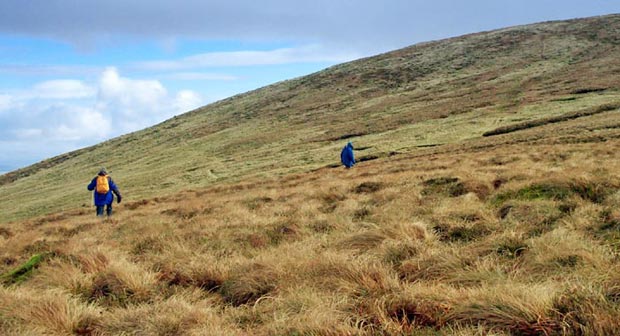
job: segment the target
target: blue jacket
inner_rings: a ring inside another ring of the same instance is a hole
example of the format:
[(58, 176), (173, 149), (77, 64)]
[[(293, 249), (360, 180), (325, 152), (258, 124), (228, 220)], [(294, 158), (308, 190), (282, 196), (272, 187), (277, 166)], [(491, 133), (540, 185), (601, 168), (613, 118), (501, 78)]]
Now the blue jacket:
[[(116, 185), (110, 176), (108, 176), (109, 185), (110, 189), (107, 194), (101, 194), (95, 191), (94, 192), (94, 204), (97, 206), (102, 206), (112, 204), (114, 200), (114, 193), (119, 197), (119, 203), (121, 197), (118, 189)], [(95, 177), (86, 188), (90, 191), (95, 190), (97, 177)]]
[(356, 164), (353, 151), (353, 146), (351, 142), (348, 142), (346, 146), (342, 149), (341, 154), (341, 161), (344, 166), (348, 168), (352, 168), (351, 167)]

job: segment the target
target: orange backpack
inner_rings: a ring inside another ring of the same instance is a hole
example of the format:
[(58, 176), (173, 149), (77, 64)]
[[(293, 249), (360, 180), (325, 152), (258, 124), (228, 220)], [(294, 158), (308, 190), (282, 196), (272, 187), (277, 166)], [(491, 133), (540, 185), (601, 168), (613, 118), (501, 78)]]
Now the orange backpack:
[(109, 185), (108, 176), (106, 175), (99, 175), (97, 176), (96, 185), (96, 189), (95, 187), (96, 192), (102, 194), (106, 194), (108, 193), (110, 189)]

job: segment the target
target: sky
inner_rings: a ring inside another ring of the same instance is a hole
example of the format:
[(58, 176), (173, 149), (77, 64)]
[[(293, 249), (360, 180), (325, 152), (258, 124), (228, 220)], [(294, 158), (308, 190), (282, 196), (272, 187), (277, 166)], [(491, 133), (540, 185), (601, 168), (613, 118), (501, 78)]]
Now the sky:
[(0, 5), (0, 173), (14, 170), (69, 151), (96, 144), (111, 138), (147, 127), (206, 104), (280, 81), (309, 74), (333, 65), (393, 50), (422, 42), (529, 23), (620, 13), (620, 0), (531, 0), (511, 1), (489, 0), (374, 0), (314, 0), (310, 1), (268, 0), (1, 0)]

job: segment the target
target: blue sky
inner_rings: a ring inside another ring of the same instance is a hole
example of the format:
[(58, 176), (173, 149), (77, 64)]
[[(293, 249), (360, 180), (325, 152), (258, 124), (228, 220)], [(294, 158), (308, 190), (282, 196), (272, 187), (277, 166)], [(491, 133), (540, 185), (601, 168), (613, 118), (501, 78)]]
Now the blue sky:
[(332, 65), (392, 50), (421, 42), (527, 23), (620, 13), (620, 0), (538, 0), (508, 1), (490, 0), (450, 1), (386, 0), (382, 1), (324, 0), (302, 1), (279, 0), (257, 1), (243, 0), (211, 1), (185, 0), (109, 0), (105, 1), (83, 0), (3, 0), (0, 4), (0, 172), (10, 171), (68, 151), (97, 143), (116, 136), (144, 128), (205, 104), (279, 81), (308, 74)]

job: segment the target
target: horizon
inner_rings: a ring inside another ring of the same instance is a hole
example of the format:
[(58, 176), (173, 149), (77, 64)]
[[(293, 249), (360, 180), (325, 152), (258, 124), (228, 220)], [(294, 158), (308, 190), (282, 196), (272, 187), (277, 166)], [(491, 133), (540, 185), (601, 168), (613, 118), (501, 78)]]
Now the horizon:
[[(86, 1), (78, 8), (63, 0), (51, 6), (41, 1), (36, 11), (18, 1), (9, 0), (0, 6), (0, 113), (0, 172), (10, 172), (58, 155), (97, 144), (113, 138), (149, 127), (175, 116), (220, 100), (285, 80), (310, 74), (331, 66), (424, 42), (519, 25), (620, 13), (620, 4), (600, 3), (585, 5), (577, 1), (563, 2), (560, 10), (550, 1), (500, 5), (483, 0), (462, 4), (440, 1), (431, 4), (405, 1), (390, 1), (380, 6), (366, 1), (352, 5), (325, 1), (324, 6), (291, 4), (273, 0), (263, 7), (244, 1), (218, 5), (187, 1), (172, 10), (165, 4), (156, 4), (145, 16), (139, 1), (129, 4), (113, 1), (104, 4)], [(204, 17), (208, 23), (203, 27), (199, 19)]]

